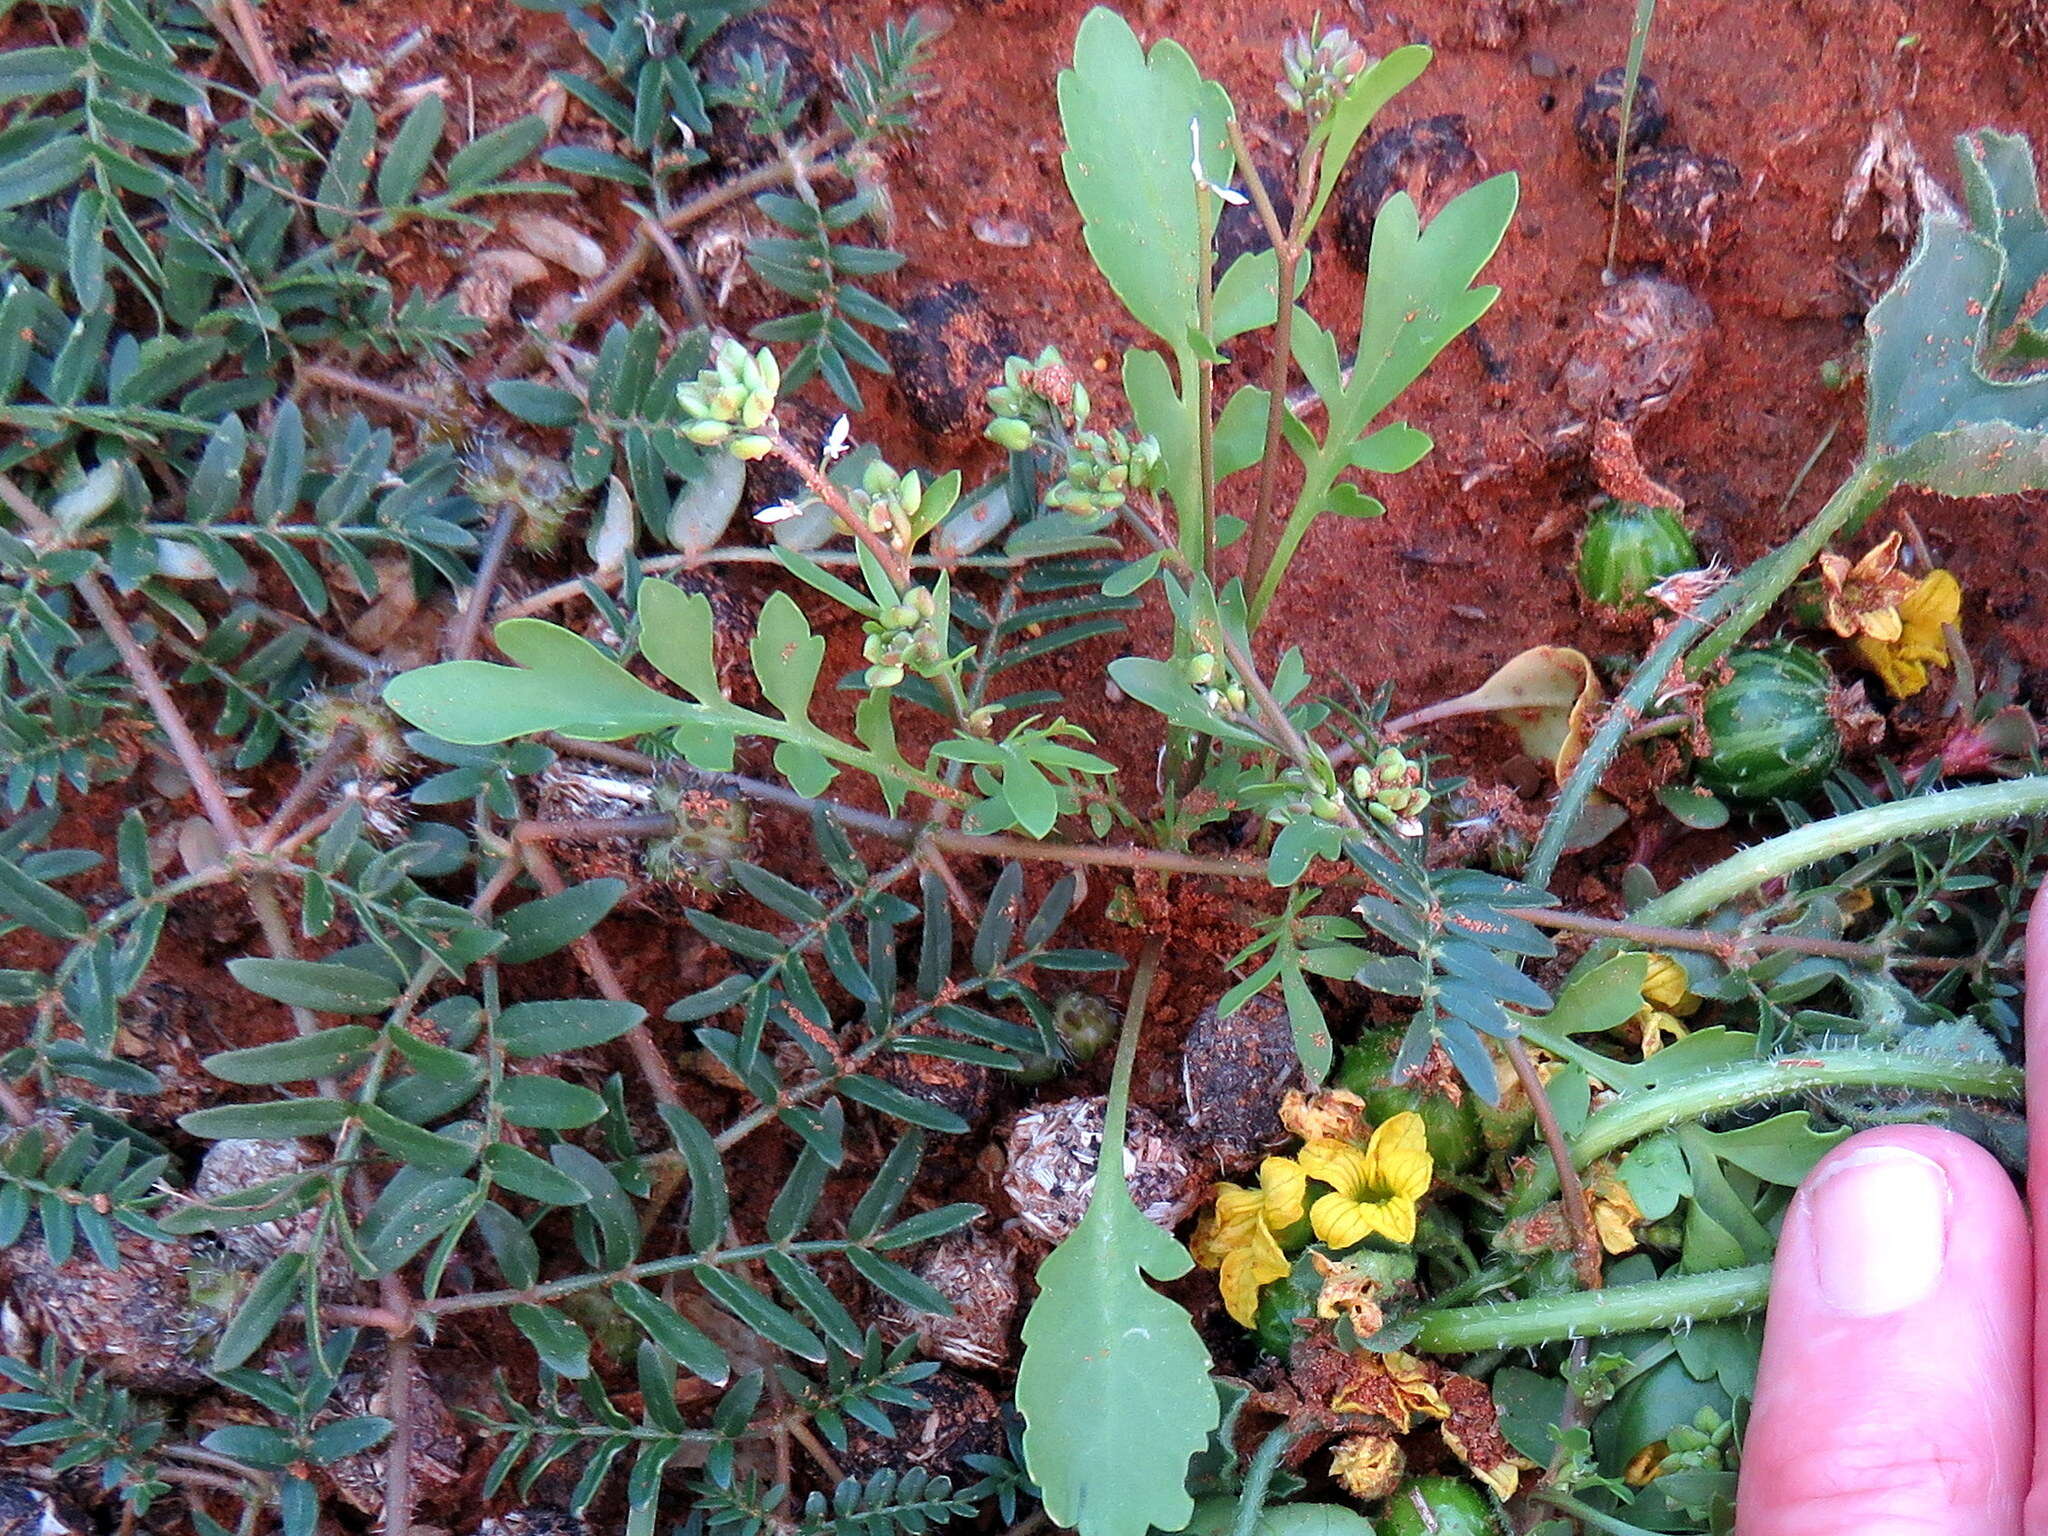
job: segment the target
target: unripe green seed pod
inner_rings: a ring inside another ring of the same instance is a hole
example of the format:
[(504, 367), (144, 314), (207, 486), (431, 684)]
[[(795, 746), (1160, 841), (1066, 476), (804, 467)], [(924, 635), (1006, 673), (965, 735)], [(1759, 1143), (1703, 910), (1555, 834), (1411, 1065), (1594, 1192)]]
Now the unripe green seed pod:
[(1787, 643), (1736, 654), (1729, 662), (1731, 677), (1707, 691), (1702, 709), (1711, 750), (1694, 764), (1698, 780), (1708, 788), (1736, 800), (1755, 801), (1796, 798), (1818, 786), (1841, 758), (1842, 731), (1829, 705), (1835, 684), (1822, 658), (1804, 647)]
[(1106, 1001), (1094, 994), (1076, 989), (1066, 992), (1054, 1004), (1054, 1028), (1070, 1056), (1077, 1063), (1087, 1062), (1113, 1041), (1119, 1026), (1118, 1014)]
[(1377, 1527), (1381, 1536), (1500, 1536), (1502, 1528), (1490, 1503), (1475, 1486), (1459, 1479), (1444, 1477), (1421, 1477), (1406, 1482), (1389, 1497)]
[(1642, 612), (1650, 606), (1646, 591), (1670, 575), (1699, 567), (1701, 557), (1689, 533), (1676, 516), (1666, 509), (1610, 500), (1597, 507), (1589, 517), (1580, 544), (1577, 572), (1580, 587), (1588, 602), (1620, 612)]

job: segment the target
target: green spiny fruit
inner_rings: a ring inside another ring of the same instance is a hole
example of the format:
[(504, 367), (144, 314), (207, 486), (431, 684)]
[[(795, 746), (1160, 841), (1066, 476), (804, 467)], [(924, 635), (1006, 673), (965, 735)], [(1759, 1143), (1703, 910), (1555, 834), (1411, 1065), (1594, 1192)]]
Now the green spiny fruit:
[(1703, 713), (1710, 750), (1694, 764), (1699, 782), (1715, 792), (1743, 802), (1798, 798), (1820, 784), (1841, 758), (1843, 737), (1832, 706), (1835, 682), (1819, 655), (1797, 644), (1785, 643), (1736, 654), (1729, 662), (1730, 676), (1706, 692)]
[(1621, 613), (1639, 613), (1651, 607), (1647, 592), (1664, 578), (1699, 566), (1699, 553), (1688, 531), (1673, 513), (1663, 508), (1609, 499), (1596, 506), (1588, 518), (1579, 547), (1577, 574), (1580, 589), (1590, 603)]
[(1447, 1477), (1419, 1477), (1404, 1483), (1388, 1500), (1378, 1525), (1379, 1536), (1500, 1536), (1502, 1527), (1486, 1497), (1470, 1483)]
[(1358, 1095), (1364, 1101), (1368, 1118), (1377, 1123), (1409, 1110), (1423, 1118), (1430, 1154), (1439, 1166), (1454, 1172), (1471, 1168), (1485, 1153), (1477, 1114), (1469, 1097), (1455, 1104), (1447, 1095), (1409, 1083), (1393, 1084), (1390, 1074), (1399, 1040), (1398, 1032), (1372, 1033), (1343, 1051), (1335, 1078), (1336, 1085)]

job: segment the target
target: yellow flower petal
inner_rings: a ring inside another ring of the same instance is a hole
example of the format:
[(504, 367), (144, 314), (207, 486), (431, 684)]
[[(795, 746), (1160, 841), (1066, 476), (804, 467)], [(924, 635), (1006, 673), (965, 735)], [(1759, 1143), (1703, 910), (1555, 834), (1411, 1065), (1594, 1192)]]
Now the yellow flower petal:
[(1668, 956), (1654, 953), (1649, 956), (1649, 964), (1641, 991), (1645, 1001), (1666, 1012), (1683, 1017), (1697, 1011), (1702, 1001), (1690, 991), (1688, 975), (1681, 964)]
[(1295, 1224), (1302, 1218), (1305, 1208), (1307, 1174), (1296, 1160), (1283, 1157), (1267, 1157), (1261, 1164), (1259, 1175), (1263, 1222), (1272, 1230), (1279, 1231)]
[(1223, 1257), (1219, 1271), (1219, 1289), (1228, 1312), (1242, 1327), (1252, 1328), (1255, 1324), (1260, 1289), (1266, 1284), (1287, 1276), (1290, 1267), (1269, 1230), (1259, 1223), (1253, 1230), (1249, 1240), (1233, 1248)]
[(1413, 1203), (1428, 1193), (1433, 1177), (1433, 1162), (1427, 1147), (1426, 1128), (1420, 1115), (1411, 1111), (1395, 1115), (1376, 1128), (1366, 1153), (1367, 1179), (1374, 1193), (1409, 1203), (1409, 1230), (1412, 1237)]
[(1298, 1155), (1297, 1162), (1306, 1176), (1326, 1184), (1339, 1193), (1355, 1198), (1365, 1191), (1370, 1170), (1365, 1153), (1351, 1144), (1329, 1139), (1318, 1139), (1309, 1142)]
[(1350, 1436), (1332, 1448), (1330, 1471), (1340, 1486), (1353, 1497), (1368, 1502), (1388, 1497), (1397, 1487), (1405, 1469), (1405, 1456), (1399, 1444), (1389, 1435), (1375, 1433)]
[(1897, 606), (1902, 628), (1897, 638), (1885, 642), (1865, 632), (1854, 641), (1859, 658), (1876, 673), (1893, 697), (1910, 697), (1927, 687), (1929, 666), (1948, 666), (1950, 660), (1943, 625), (1959, 622), (1961, 607), (1961, 588), (1954, 575), (1944, 570), (1930, 571)]
[(1938, 569), (1930, 572), (1900, 604), (1901, 617), (1909, 629), (1938, 631), (1941, 625), (1959, 622), (1961, 611), (1961, 586), (1949, 571)]

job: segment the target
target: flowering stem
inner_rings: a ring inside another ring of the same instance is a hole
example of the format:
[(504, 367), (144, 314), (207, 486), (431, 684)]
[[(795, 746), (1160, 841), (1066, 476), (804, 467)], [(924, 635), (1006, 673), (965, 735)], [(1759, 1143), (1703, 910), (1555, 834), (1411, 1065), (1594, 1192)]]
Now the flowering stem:
[(818, 497), (855, 539), (867, 547), (881, 565), (899, 594), (912, 583), (907, 555), (896, 548), (870, 527), (851, 505), (840, 487), (836, 485), (787, 440), (772, 421), (760, 428), (760, 434), (768, 439), (775, 455), (798, 475), (812, 494)]
[[(1900, 1088), (1944, 1095), (2019, 1103), (2023, 1094), (2023, 1069), (2002, 1062), (1958, 1060), (1861, 1047), (1761, 1059), (1735, 1066), (1692, 1073), (1669, 1084), (1625, 1094), (1593, 1114), (1571, 1144), (1571, 1160), (1581, 1168), (1656, 1132), (1710, 1115), (1833, 1088)], [(1539, 1163), (1512, 1205), (1524, 1211), (1552, 1195), (1557, 1187), (1555, 1172)]]
[(1419, 1315), (1420, 1330), (1415, 1342), (1420, 1349), (1440, 1353), (1464, 1353), (1482, 1350), (1525, 1348), (1583, 1338), (1674, 1327), (1744, 1314), (1761, 1309), (1769, 1293), (1770, 1265), (1759, 1265), (1675, 1276), (1644, 1283), (1567, 1295), (1426, 1311)]
[(1551, 1155), (1551, 1165), (1562, 1193), (1567, 1222), (1573, 1241), (1578, 1282), (1586, 1290), (1598, 1290), (1602, 1283), (1600, 1242), (1592, 1221), (1591, 1210), (1568, 1144), (1540, 1074), (1520, 1039), (1508, 1040), (1506, 1053), (1530, 1104), (1540, 1133)]
[(1294, 228), (1284, 228), (1251, 153), (1235, 114), (1228, 121), (1229, 136), (1244, 182), (1277, 258), (1276, 319), (1272, 343), (1267, 424), (1254, 509), (1250, 525), (1244, 574), (1248, 584), (1257, 582), (1271, 560), (1280, 537), (1276, 506), (1288, 383), (1292, 364), (1291, 334), (1296, 273), (1302, 252), (1299, 225), (1307, 212), (1305, 202), (1297, 200)]

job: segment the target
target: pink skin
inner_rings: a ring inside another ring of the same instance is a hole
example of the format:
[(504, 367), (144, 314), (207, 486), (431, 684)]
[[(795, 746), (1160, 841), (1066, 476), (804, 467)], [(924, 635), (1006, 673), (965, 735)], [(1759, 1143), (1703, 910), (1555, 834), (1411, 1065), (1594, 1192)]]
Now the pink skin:
[[(2048, 1219), (2030, 1240), (2026, 1216), (2006, 1174), (1986, 1152), (1952, 1133), (1921, 1126), (1863, 1132), (1834, 1149), (1809, 1176), (1786, 1215), (1776, 1262), (1758, 1390), (1746, 1433), (1738, 1502), (1737, 1536), (2048, 1536), (2048, 1312), (2037, 1335), (2035, 1272), (2048, 1274)], [(2033, 1120), (2030, 1195), (2036, 1209), (2048, 1211), (2048, 893), (2043, 893), (2027, 933), (2029, 1099), (2041, 1109)]]

